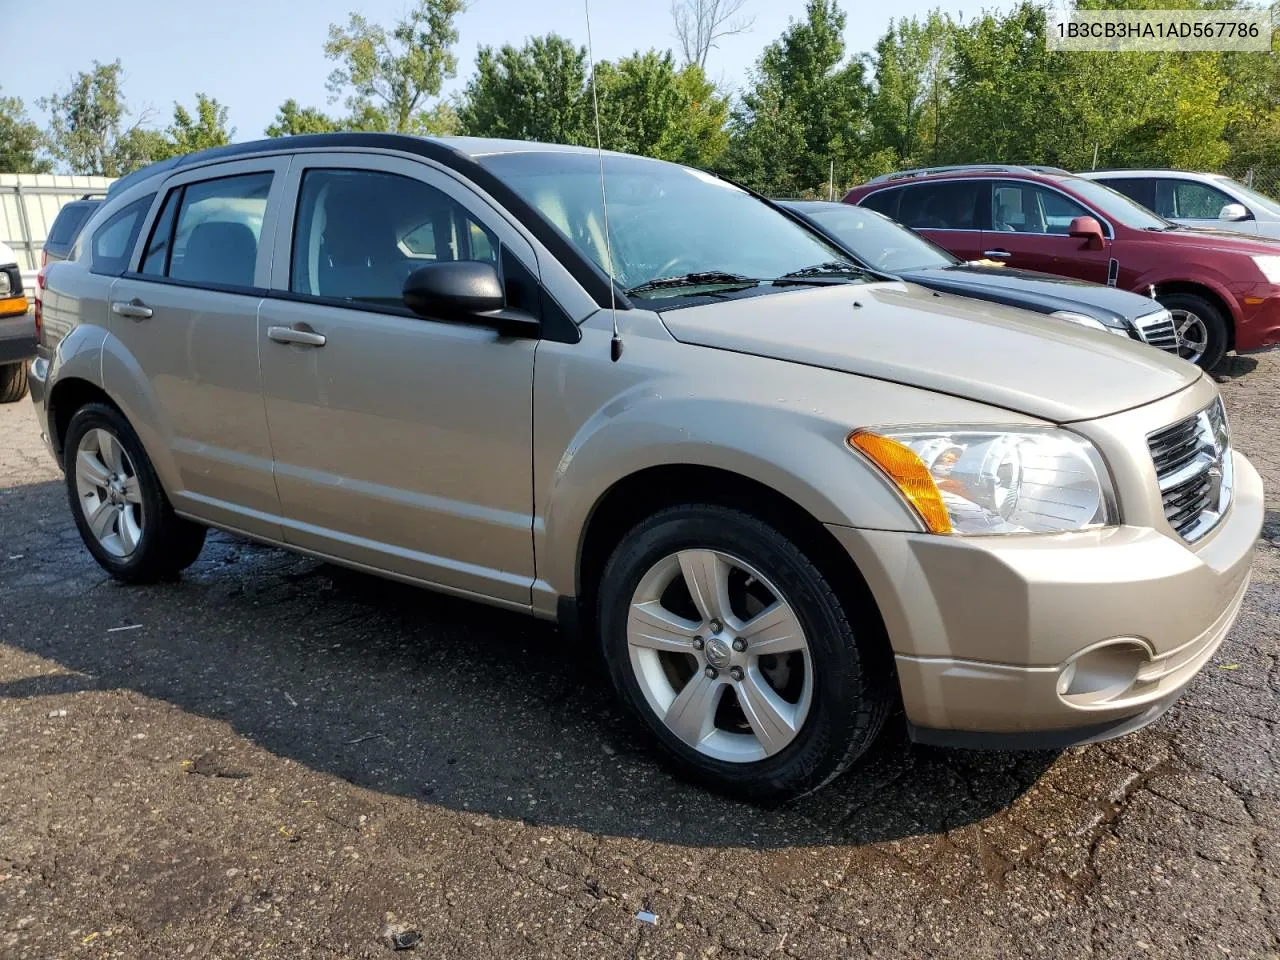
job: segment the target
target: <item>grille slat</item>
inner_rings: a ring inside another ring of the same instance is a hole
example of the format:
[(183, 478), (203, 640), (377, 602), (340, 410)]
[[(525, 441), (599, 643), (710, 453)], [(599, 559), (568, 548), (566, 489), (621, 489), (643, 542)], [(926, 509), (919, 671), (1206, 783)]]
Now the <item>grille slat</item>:
[(1229, 461), (1229, 449), (1224, 412), (1220, 401), (1200, 413), (1148, 435), (1148, 443), (1162, 497), (1164, 515), (1172, 528), (1189, 543), (1211, 530), (1225, 511), (1230, 495), (1229, 476), (1224, 476), (1224, 463)]
[(1166, 311), (1162, 311), (1145, 318), (1138, 318), (1138, 327), (1143, 340), (1148, 344), (1171, 353), (1178, 353), (1179, 347), (1175, 325), (1172, 319)]

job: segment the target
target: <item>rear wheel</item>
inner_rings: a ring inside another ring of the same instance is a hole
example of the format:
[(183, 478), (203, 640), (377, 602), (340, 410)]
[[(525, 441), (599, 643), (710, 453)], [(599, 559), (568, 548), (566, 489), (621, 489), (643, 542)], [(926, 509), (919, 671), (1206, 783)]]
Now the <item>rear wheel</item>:
[(1229, 339), (1227, 321), (1218, 307), (1205, 298), (1195, 294), (1174, 293), (1157, 298), (1163, 307), (1169, 310), (1173, 320), (1181, 357), (1208, 370), (1220, 363), (1226, 352)]
[(28, 394), (28, 372), (26, 362), (21, 361), (16, 363), (0, 366), (0, 403), (11, 403), (20, 400)]
[(720, 792), (758, 803), (777, 803), (817, 789), (851, 765), (876, 738), (891, 702), (888, 670), (871, 641), (874, 631), (859, 632), (821, 570), (782, 532), (743, 512), (712, 505), (690, 505), (666, 509), (630, 531), (606, 565), (600, 591), (599, 620), (603, 655), (613, 683), (628, 706), (656, 738), (667, 760), (684, 776)]
[(206, 528), (176, 516), (133, 429), (119, 411), (105, 404), (88, 404), (77, 411), (71, 419), (63, 445), (65, 475), (71, 508), (82, 539), (97, 562), (115, 578), (128, 583), (144, 583), (173, 578), (197, 559), (205, 538)]

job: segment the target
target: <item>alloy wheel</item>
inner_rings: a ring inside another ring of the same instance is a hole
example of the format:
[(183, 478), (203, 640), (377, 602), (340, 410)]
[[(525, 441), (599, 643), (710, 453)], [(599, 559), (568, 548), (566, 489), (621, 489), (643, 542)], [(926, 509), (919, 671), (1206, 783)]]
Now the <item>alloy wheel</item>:
[(118, 439), (104, 428), (94, 428), (85, 433), (78, 444), (74, 470), (76, 487), (85, 521), (98, 543), (111, 555), (120, 558), (129, 557), (138, 547), (143, 537), (143, 512), (140, 484), (134, 465)]
[(1209, 332), (1204, 320), (1197, 314), (1187, 309), (1174, 309), (1170, 311), (1175, 327), (1179, 356), (1193, 363), (1198, 363), (1208, 349), (1209, 341)]
[(659, 560), (642, 577), (632, 597), (626, 626), (631, 666), (648, 706), (673, 734), (700, 754), (725, 762), (750, 763), (772, 756), (791, 744), (802, 728), (814, 694), (813, 662), (804, 630), (790, 603), (766, 577), (744, 561), (715, 549), (686, 549)]

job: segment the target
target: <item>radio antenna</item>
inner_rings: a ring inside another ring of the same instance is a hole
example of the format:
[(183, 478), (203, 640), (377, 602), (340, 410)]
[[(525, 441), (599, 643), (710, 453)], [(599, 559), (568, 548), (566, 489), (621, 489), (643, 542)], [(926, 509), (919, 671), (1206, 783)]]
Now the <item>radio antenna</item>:
[(611, 360), (616, 363), (622, 356), (623, 346), (618, 329), (614, 272), (608, 214), (600, 117), (596, 79), (596, 62), (594, 58), (590, 20), (590, 0), (584, 0), (587, 30), (588, 54), (591, 64), (591, 84), (602, 202), (603, 224), (606, 248), (607, 271), (609, 276), (610, 306), (612, 319)]

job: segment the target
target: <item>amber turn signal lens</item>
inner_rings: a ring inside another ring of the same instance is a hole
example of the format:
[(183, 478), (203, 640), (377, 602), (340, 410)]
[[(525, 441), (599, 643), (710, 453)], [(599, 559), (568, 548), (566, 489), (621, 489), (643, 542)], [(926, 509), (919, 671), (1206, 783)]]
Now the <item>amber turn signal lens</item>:
[(938, 534), (952, 533), (950, 517), (938, 487), (924, 462), (909, 448), (895, 440), (869, 432), (855, 431), (848, 436), (849, 444), (866, 455), (889, 477), (909, 502), (915, 507), (930, 532)]

